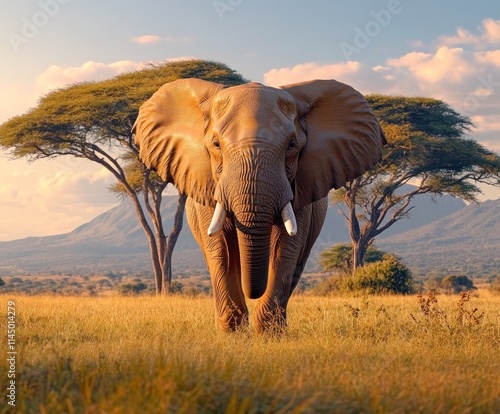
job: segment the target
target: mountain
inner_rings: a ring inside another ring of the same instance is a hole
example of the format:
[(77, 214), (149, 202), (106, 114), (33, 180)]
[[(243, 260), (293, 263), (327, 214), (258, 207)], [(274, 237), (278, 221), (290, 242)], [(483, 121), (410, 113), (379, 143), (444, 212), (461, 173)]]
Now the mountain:
[[(0, 275), (43, 273), (86, 274), (113, 272), (118, 273), (149, 273), (150, 267), (149, 250), (145, 234), (137, 219), (132, 203), (127, 199), (120, 204), (77, 228), (70, 233), (52, 236), (28, 238), (0, 243)], [(182, 230), (177, 243), (178, 250), (184, 252), (183, 256), (199, 255), (199, 249), (190, 231)], [(162, 215), (167, 231), (172, 225), (178, 197), (165, 196), (162, 205)]]
[(381, 249), (395, 253), (401, 257), (405, 263), (411, 267), (417, 276), (442, 275), (451, 274), (473, 276), (492, 276), (500, 274), (500, 199), (483, 202), (477, 205), (470, 205), (452, 214), (424, 226), (410, 230), (400, 234), (378, 240), (377, 245)]
[[(112, 272), (117, 273), (150, 273), (151, 266), (146, 238), (139, 224), (130, 201), (126, 200), (120, 204), (67, 234), (43, 237), (33, 237), (7, 242), (0, 242), (0, 276), (42, 273), (91, 274)], [(438, 197), (435, 201), (427, 196), (416, 197), (415, 207), (409, 220), (401, 220), (383, 234), (394, 235), (412, 229), (421, 227), (436, 220), (463, 209), (465, 205), (462, 201), (449, 196)], [(183, 275), (206, 273), (202, 255), (186, 223), (176, 245), (173, 259), (174, 273)], [(329, 209), (323, 229), (312, 253), (308, 269), (317, 270), (317, 256), (319, 252), (335, 243), (348, 241), (349, 237), (344, 217), (338, 213), (338, 207), (332, 205)], [(162, 205), (162, 212), (165, 228), (168, 232), (172, 224), (178, 198), (174, 196), (165, 196)]]

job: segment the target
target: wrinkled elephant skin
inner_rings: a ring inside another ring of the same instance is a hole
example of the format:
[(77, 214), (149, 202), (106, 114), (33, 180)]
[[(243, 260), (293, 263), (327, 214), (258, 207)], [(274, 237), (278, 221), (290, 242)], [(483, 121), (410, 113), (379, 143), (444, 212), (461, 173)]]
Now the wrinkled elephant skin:
[(323, 225), (327, 207), (327, 195), (332, 188), (340, 188), (348, 181), (360, 176), (378, 162), (385, 140), (381, 127), (363, 96), (349, 86), (333, 80), (320, 80), (274, 88), (255, 83), (226, 88), (222, 85), (197, 79), (183, 79), (163, 85), (141, 108), (133, 130), (141, 159), (148, 168), (155, 169), (165, 181), (172, 183), (187, 196), (186, 213), (190, 227), (203, 252), (210, 272), (216, 305), (217, 323), (222, 330), (231, 331), (249, 323), (246, 299), (258, 299), (254, 320), (257, 332), (286, 326), (286, 309), (289, 298), (298, 282), (312, 247)]

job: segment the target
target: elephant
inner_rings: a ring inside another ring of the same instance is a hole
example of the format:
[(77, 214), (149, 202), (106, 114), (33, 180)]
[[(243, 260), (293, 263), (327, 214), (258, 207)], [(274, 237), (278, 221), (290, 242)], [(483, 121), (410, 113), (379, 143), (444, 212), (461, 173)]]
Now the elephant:
[(210, 274), (216, 309), (216, 325), (223, 331), (233, 331), (250, 325), (247, 299), (257, 299), (253, 319), (257, 333), (287, 327), (286, 310), (289, 299), (301, 276), (312, 247), (319, 234), (325, 219), (330, 191), (363, 174), (378, 162), (386, 140), (380, 124), (363, 95), (350, 86), (335, 80), (315, 80), (275, 88), (254, 82), (230, 87), (199, 79), (178, 79), (163, 85), (142, 105), (132, 130), (141, 161), (187, 196), (186, 209), (187, 221), (203, 253)]

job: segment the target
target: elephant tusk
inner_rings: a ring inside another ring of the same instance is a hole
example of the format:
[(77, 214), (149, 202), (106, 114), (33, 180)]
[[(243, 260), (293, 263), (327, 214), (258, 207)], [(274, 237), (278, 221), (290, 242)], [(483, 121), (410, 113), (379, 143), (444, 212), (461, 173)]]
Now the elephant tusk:
[(297, 225), (295, 215), (292, 207), (290, 202), (288, 202), (286, 206), (283, 209), (281, 213), (284, 224), (287, 231), (290, 236), (292, 236), (296, 235), (297, 231)]
[(217, 203), (215, 209), (214, 214), (208, 229), (208, 236), (212, 236), (221, 230), (227, 214), (223, 206), (218, 202)]

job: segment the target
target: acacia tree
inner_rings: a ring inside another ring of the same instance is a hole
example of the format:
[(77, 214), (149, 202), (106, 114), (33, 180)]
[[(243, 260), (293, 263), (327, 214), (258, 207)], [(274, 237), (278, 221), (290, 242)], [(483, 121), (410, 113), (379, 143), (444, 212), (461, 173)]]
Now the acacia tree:
[[(481, 193), (477, 184), (482, 183), (493, 185), (500, 185), (500, 157), (467, 136), (472, 126), (470, 119), (457, 113), (443, 101), (427, 98), (417, 98), (371, 95), (366, 98), (381, 122), (388, 142), (384, 150), (380, 163), (364, 175), (350, 182), (333, 194), (333, 202), (342, 203), (341, 210), (347, 220), (352, 246), (352, 273), (358, 267), (363, 265), (367, 250), (377, 236), (401, 219), (408, 217), (413, 207), (411, 203), (414, 197), (421, 194), (441, 195), (446, 194), (461, 198), (469, 202), (477, 202), (477, 195)], [(413, 184), (412, 190), (407, 191), (402, 187), (408, 184)]]
[[(320, 264), (324, 271), (339, 271), (345, 274), (350, 273), (352, 268), (352, 248), (350, 244), (346, 243), (340, 243), (342, 244), (337, 244), (321, 252), (320, 257)], [(374, 246), (370, 245), (367, 249), (364, 259), (364, 263), (372, 263), (382, 261), (387, 252), (378, 249)]]
[[(222, 64), (203, 60), (186, 60), (151, 66), (142, 70), (121, 75), (106, 81), (77, 83), (51, 92), (40, 99), (37, 106), (26, 113), (12, 118), (0, 126), (0, 147), (8, 151), (12, 158), (26, 158), (30, 161), (67, 155), (86, 159), (99, 164), (111, 172), (118, 182), (111, 190), (126, 195), (131, 200), (140, 223), (145, 232), (149, 245), (157, 293), (168, 293), (171, 281), (171, 255), (182, 224), (185, 196), (180, 195), (174, 225), (169, 236), (165, 235), (160, 210), (163, 192), (167, 184), (155, 172), (150, 170), (140, 161), (138, 149), (134, 144), (131, 130), (141, 104), (145, 101), (163, 84), (181, 78), (199, 78), (228, 85), (236, 85), (246, 82), (238, 73)], [(142, 193), (143, 203), (139, 200)], [(149, 215), (152, 227), (148, 222)]]

